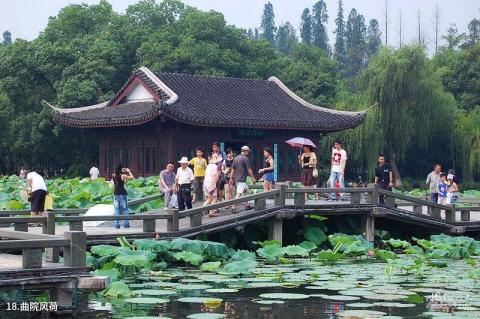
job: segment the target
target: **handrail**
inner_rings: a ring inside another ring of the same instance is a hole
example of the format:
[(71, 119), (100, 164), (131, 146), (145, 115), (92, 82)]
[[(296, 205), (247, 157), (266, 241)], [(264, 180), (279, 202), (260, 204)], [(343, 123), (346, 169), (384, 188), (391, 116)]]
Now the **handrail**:
[(281, 193), (279, 189), (274, 189), (269, 191), (251, 195), (241, 197), (237, 199), (233, 199), (212, 204), (196, 208), (185, 210), (179, 213), (179, 217), (182, 218), (201, 213), (214, 209), (222, 208), (226, 206), (229, 206), (238, 204), (253, 200), (268, 198)]
[[(137, 199), (133, 199), (127, 203), (131, 206), (136, 205), (155, 200), (162, 198), (164, 196), (161, 194), (155, 194), (157, 195), (152, 195)], [(79, 214), (86, 213), (89, 208), (74, 208), (72, 209), (57, 209), (51, 210), (56, 214), (68, 215), (73, 214)], [(7, 214), (7, 218), (11, 215), (28, 215), (32, 212), (27, 209), (23, 210), (0, 210), (0, 218)]]
[(366, 193), (371, 192), (375, 189), (374, 188), (370, 188), (366, 187), (368, 188), (288, 188), (286, 189), (286, 193), (309, 193), (307, 194), (316, 193)]
[(449, 206), (443, 205), (425, 200), (416, 198), (401, 194), (392, 192), (382, 189), (378, 188), (377, 190), (379, 194), (400, 199), (406, 200), (406, 201), (414, 203), (432, 207), (441, 209), (445, 210), (449, 210), (453, 207)]
[(73, 222), (94, 221), (102, 221), (125, 220), (140, 220), (163, 219), (168, 219), (172, 217), (170, 214), (136, 214), (134, 215), (110, 215), (88, 216), (65, 216), (55, 217), (55, 222)]
[(4, 240), (0, 241), (0, 250), (15, 249), (25, 249), (42, 248), (65, 247), (70, 246), (70, 241), (67, 239), (63, 239), (59, 237), (49, 239), (36, 239), (14, 240)]

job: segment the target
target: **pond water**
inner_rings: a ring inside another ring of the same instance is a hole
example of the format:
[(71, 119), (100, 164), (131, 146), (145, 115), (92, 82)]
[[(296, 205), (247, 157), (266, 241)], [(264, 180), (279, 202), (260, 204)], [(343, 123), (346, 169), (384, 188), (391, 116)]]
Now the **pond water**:
[[(345, 261), (331, 265), (325, 265), (316, 261), (297, 259), (293, 265), (273, 265), (259, 263), (251, 274), (238, 276), (201, 271), (197, 269), (177, 268), (155, 273), (146, 272), (124, 280), (133, 294), (129, 298), (107, 299), (99, 293), (80, 292), (73, 297), (77, 305), (74, 313), (66, 313), (59, 317), (72, 318), (123, 318), (148, 316), (171, 318), (276, 318), (284, 319), (331, 318), (480, 318), (480, 279), (478, 266), (461, 260), (448, 260), (437, 263), (442, 268), (424, 264), (416, 265), (412, 257), (401, 257), (393, 264), (365, 261), (359, 262)], [(6, 309), (6, 302), (33, 300), (56, 301), (57, 295), (41, 290), (20, 291), (1, 292), (2, 309)], [(46, 315), (17, 312), (14, 318), (49, 318)], [(0, 318), (12, 318), (12, 312), (2, 311)]]

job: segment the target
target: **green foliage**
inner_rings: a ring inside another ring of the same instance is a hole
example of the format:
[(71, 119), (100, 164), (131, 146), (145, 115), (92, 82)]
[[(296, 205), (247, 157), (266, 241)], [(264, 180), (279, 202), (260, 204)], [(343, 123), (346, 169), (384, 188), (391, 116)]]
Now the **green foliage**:
[(374, 257), (379, 260), (385, 261), (389, 259), (396, 259), (397, 257), (395, 253), (391, 251), (383, 250), (379, 249), (381, 250), (376, 250), (374, 254)]
[(156, 255), (154, 253), (140, 250), (141, 251), (125, 251), (116, 256), (113, 261), (117, 264), (121, 266), (140, 268), (144, 268), (151, 265), (151, 261), (155, 260)]
[(327, 240), (327, 237), (324, 231), (319, 227), (308, 225), (307, 225), (304, 230), (303, 234), (305, 238), (306, 239), (311, 242), (317, 245), (317, 246), (320, 245)]
[(257, 262), (252, 260), (244, 259), (245, 260), (233, 261), (232, 261), (224, 265), (225, 266), (221, 269), (221, 273), (229, 274), (230, 275), (250, 274), (254, 271), (253, 270), (258, 264)]
[(248, 251), (244, 250), (238, 250), (231, 256), (231, 260), (236, 260), (234, 261), (243, 260), (256, 260), (256, 254), (253, 252)]
[(297, 245), (305, 249), (310, 252), (318, 248), (318, 246), (314, 243), (310, 241), (304, 241)]
[(202, 263), (200, 266), (200, 270), (205, 271), (211, 272), (215, 272), (218, 271), (221, 265), (221, 262), (209, 262), (205, 263)]
[(276, 30), (274, 18), (275, 17), (274, 13), (273, 6), (270, 2), (268, 2), (264, 5), (264, 9), (261, 21), (261, 27), (260, 25), (262, 32), (261, 37), (272, 44), (274, 44), (275, 38), (275, 34)]
[(361, 235), (348, 235), (337, 233), (328, 236), (330, 244), (334, 247), (338, 247), (338, 251), (342, 252), (343, 254), (348, 255), (357, 256), (364, 255), (373, 248), (373, 245), (362, 237)]
[(291, 246), (284, 247), (283, 250), (285, 255), (290, 256), (308, 257), (310, 253), (308, 252), (310, 251), (298, 245), (289, 245)]
[(106, 245), (96, 245), (91, 248), (91, 253), (102, 257), (113, 257), (127, 251), (125, 248), (116, 246)]
[(389, 240), (383, 242), (389, 244), (391, 247), (396, 248), (401, 248), (405, 249), (411, 246), (411, 245), (409, 242), (401, 240), (397, 240), (397, 239), (390, 238)]
[(272, 262), (276, 261), (280, 257), (282, 257), (285, 253), (284, 248), (278, 245), (267, 245), (263, 247), (256, 250), (257, 254), (261, 257), (265, 258), (267, 261)]
[(102, 293), (103, 296), (107, 298), (115, 299), (122, 298), (127, 298), (131, 296), (131, 292), (128, 286), (124, 282), (120, 281), (116, 281), (116, 282), (111, 283), (109, 287), (105, 290)]
[(321, 250), (323, 251), (319, 251), (316, 258), (323, 262), (334, 262), (342, 259), (345, 258), (345, 255), (335, 252), (331, 250)]
[(137, 248), (135, 249), (142, 250), (148, 250), (159, 253), (168, 251), (170, 248), (170, 242), (165, 240), (158, 240), (160, 241), (144, 239), (139, 239), (134, 241), (133, 246)]
[(108, 276), (110, 277), (110, 281), (113, 282), (117, 281), (121, 276), (121, 274), (119, 270), (112, 268), (114, 269), (105, 269), (107, 270), (99, 269), (94, 271), (93, 274), (96, 276)]
[(178, 252), (174, 254), (173, 253), (173, 258), (177, 260), (181, 260), (192, 265), (194, 265), (198, 266), (203, 260), (203, 259), (202, 255), (198, 254), (188, 251), (181, 251), (183, 252)]

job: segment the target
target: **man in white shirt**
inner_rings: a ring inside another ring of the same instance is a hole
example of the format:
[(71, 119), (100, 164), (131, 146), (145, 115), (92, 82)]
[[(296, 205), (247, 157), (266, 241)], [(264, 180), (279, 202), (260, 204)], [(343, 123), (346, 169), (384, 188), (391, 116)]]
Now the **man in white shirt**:
[[(345, 188), (344, 179), (344, 175), (346, 164), (347, 159), (347, 155), (346, 151), (342, 147), (342, 143), (338, 138), (334, 144), (332, 151), (331, 164), (331, 172), (329, 180), (329, 187), (336, 188), (337, 180), (341, 188)], [(328, 199), (330, 201), (334, 200), (338, 200), (335, 193), (331, 193)], [(343, 200), (343, 194), (340, 194), (340, 200)]]
[(178, 168), (177, 173), (175, 179), (175, 187), (177, 191), (178, 207), (180, 212), (186, 209), (184, 208), (191, 209), (192, 205), (191, 186), (194, 179), (194, 174), (191, 168), (187, 167), (189, 162), (187, 157), (182, 157), (179, 162), (181, 166)]
[(31, 172), (26, 175), (27, 181), (29, 198), (31, 202), (31, 216), (34, 217), (44, 212), (45, 210), (45, 200), (47, 193), (47, 188), (43, 177), (34, 171)]
[(96, 168), (94, 164), (90, 170), (89, 175), (90, 173), (90, 178), (91, 180), (95, 180), (99, 178), (100, 173), (97, 167)]

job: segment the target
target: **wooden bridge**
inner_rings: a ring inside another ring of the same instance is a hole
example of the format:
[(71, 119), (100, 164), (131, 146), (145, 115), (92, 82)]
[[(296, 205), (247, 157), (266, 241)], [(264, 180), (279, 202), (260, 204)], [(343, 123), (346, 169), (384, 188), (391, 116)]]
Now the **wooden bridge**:
[[(87, 210), (56, 210), (47, 212), (45, 217), (24, 217), (29, 211), (0, 211), (0, 223), (4, 228), (0, 228), (0, 251), (23, 250), (21, 268), (39, 268), (38, 253), (47, 248), (47, 256), (48, 266), (64, 271), (66, 266), (72, 269), (84, 266), (85, 249), (87, 245), (110, 243), (116, 242), (117, 237), (124, 236), (128, 239), (163, 237), (161, 238), (190, 237), (223, 231), (264, 220), (269, 222), (269, 238), (282, 241), (283, 227), (283, 220), (305, 215), (360, 215), (362, 220), (362, 232), (368, 241), (373, 241), (376, 220), (393, 220), (397, 223), (411, 224), (427, 229), (431, 232), (458, 234), (470, 234), (480, 231), (480, 206), (461, 207), (440, 205), (429, 201), (383, 190), (373, 185), (366, 188), (329, 189), (323, 188), (313, 189), (289, 187), (279, 183), (275, 189), (203, 207), (198, 207), (180, 212), (175, 209), (166, 210), (161, 209), (128, 216), (89, 216), (81, 215)], [(115, 229), (111, 223), (115, 220), (129, 220), (131, 227), (127, 229)], [(329, 202), (326, 198), (328, 193), (344, 193), (346, 200)], [(235, 204), (240, 209), (246, 201), (254, 207), (250, 210), (239, 209), (235, 215), (227, 207)], [(130, 202), (130, 206), (156, 199), (161, 195), (157, 195)], [(210, 218), (204, 213), (211, 209), (220, 209), (219, 217)], [(106, 223), (96, 227), (84, 226), (83, 221), (101, 221)], [(321, 200), (305, 200), (305, 195), (320, 194)], [(61, 248), (63, 251), (64, 261), (63, 265), (58, 263)], [(40, 223), (44, 227), (29, 227), (29, 223)], [(379, 196), (385, 196), (385, 204), (379, 204)], [(3, 273), (11, 270), (0, 267), (0, 280)], [(0, 266), (4, 258), (9, 254), (0, 254)], [(76, 256), (73, 260), (68, 256)]]

